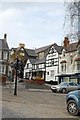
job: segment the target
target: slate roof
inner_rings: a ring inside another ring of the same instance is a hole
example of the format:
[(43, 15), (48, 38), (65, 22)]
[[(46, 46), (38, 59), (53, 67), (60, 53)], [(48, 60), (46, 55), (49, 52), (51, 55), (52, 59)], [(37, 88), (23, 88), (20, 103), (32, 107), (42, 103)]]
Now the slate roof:
[(26, 51), (29, 56), (33, 56), (36, 57), (36, 54), (35, 50), (31, 49), (26, 49)]
[(56, 49), (58, 53), (62, 53), (61, 52), (63, 48), (62, 46), (59, 46), (55, 43), (50, 45), (42, 47), (41, 47), (35, 50), (37, 54), (38, 53), (44, 51), (48, 49), (53, 45), (55, 49)]
[(56, 49), (59, 54), (62, 52), (63, 47), (62, 46), (58, 46), (55, 42), (53, 45), (55, 49)]
[(37, 59), (30, 59), (32, 58), (29, 59), (31, 64), (35, 64), (36, 60)]
[(53, 44), (42, 47), (35, 49), (36, 53), (38, 53), (46, 50), (50, 47), (53, 46), (51, 45)]
[[(36, 57), (36, 53), (35, 50), (31, 49), (25, 49), (24, 47), (24, 49), (29, 56)], [(20, 49), (18, 48), (11, 48), (15, 51), (18, 51), (16, 50), (20, 51)]]
[(6, 41), (7, 40), (1, 39), (0, 40), (0, 49), (10, 50), (9, 49), (9, 47)]
[(36, 64), (45, 63), (45, 58), (41, 59), (37, 59), (35, 63)]

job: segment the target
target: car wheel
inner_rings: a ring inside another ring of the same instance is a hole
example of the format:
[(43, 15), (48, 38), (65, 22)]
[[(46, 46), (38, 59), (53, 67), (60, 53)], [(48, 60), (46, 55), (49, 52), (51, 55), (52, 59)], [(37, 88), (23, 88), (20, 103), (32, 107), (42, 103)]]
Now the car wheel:
[(66, 89), (64, 87), (62, 90), (62, 93), (66, 93)]
[(54, 91), (56, 93), (58, 91), (51, 89), (53, 93)]
[(74, 100), (70, 100), (67, 104), (67, 110), (70, 114), (75, 116), (78, 115), (78, 111), (76, 103)]

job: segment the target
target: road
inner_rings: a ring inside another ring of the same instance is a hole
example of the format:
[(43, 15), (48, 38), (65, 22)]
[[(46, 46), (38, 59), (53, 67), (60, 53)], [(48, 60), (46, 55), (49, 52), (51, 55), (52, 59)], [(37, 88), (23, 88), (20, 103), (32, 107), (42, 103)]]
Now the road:
[(70, 119), (68, 118), (73, 118), (73, 120), (75, 120), (76, 117), (76, 120), (79, 120), (80, 116), (74, 117), (75, 116), (70, 116), (67, 111), (66, 108), (66, 101), (65, 103), (66, 95), (64, 94), (58, 94), (54, 93), (51, 91), (35, 91), (31, 90), (23, 89), (18, 90), (18, 95), (16, 96), (14, 96), (12, 92), (11, 94), (8, 89), (3, 89), (2, 92), (2, 117), (5, 118), (66, 118)]

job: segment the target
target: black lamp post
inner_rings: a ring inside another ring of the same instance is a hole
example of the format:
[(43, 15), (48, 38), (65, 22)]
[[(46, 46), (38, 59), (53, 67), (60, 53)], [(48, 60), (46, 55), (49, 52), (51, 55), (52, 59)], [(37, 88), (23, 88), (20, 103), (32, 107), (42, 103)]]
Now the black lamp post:
[(18, 69), (18, 63), (19, 61), (17, 56), (16, 61), (16, 75), (15, 82), (14, 95), (17, 95), (17, 81)]

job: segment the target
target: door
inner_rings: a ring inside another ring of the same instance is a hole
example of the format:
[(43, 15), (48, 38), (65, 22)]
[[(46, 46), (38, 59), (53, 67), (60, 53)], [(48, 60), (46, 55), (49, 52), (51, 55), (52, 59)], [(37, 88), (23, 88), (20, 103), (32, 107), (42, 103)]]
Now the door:
[(78, 88), (78, 84), (71, 82), (71, 84), (70, 82), (67, 88), (69, 92), (70, 91), (71, 91), (79, 89)]

